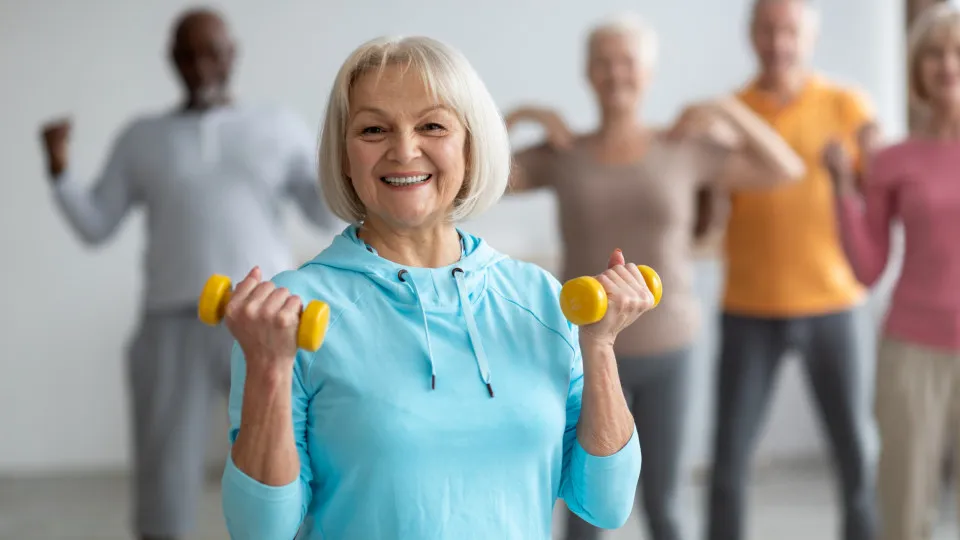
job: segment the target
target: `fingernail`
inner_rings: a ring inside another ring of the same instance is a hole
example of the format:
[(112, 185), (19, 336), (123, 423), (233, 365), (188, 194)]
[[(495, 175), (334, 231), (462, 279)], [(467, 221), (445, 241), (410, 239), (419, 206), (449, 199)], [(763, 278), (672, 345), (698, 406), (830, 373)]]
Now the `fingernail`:
[(622, 250), (620, 248), (616, 248), (615, 251), (618, 253), (622, 253)]

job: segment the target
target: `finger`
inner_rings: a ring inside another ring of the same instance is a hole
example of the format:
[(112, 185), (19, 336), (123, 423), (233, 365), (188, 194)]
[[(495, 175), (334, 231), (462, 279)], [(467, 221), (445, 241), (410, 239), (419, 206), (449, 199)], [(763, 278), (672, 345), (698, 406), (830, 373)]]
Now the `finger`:
[(302, 310), (302, 303), (300, 298), (294, 295), (290, 295), (284, 302), (277, 314), (277, 322), (282, 327), (298, 326)]
[(282, 287), (273, 290), (264, 300), (262, 304), (262, 310), (268, 314), (279, 312), (290, 296), (289, 289)]
[(650, 301), (652, 306), (654, 299), (654, 294), (642, 273), (639, 270), (638, 265), (630, 263), (632, 264), (625, 265), (630, 274), (637, 283), (637, 289), (643, 298)]
[(259, 268), (255, 267), (235, 288), (232, 295), (231, 302), (244, 300), (250, 293), (261, 281), (260, 277)]
[(264, 281), (259, 283), (256, 287), (250, 294), (247, 299), (247, 304), (249, 305), (254, 304), (258, 310), (262, 309), (263, 304), (270, 295), (276, 290), (276, 286), (271, 281)]
[(611, 255), (608, 262), (608, 269), (616, 266), (625, 264), (625, 260), (621, 250), (617, 247)]

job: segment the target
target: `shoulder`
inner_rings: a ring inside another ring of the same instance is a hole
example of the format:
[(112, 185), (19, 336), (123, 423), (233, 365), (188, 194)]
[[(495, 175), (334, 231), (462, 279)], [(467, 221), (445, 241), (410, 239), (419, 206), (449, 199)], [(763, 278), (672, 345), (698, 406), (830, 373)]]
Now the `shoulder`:
[(846, 120), (859, 124), (870, 119), (875, 116), (874, 106), (867, 92), (860, 86), (849, 83), (844, 83), (829, 79), (822, 78), (820, 82), (823, 94), (838, 106), (840, 113)]
[(299, 297), (304, 306), (313, 301), (320, 301), (326, 303), (330, 310), (330, 327), (335, 326), (339, 320), (341, 315), (355, 307), (371, 288), (365, 287), (357, 273), (326, 266), (308, 263), (297, 269), (280, 272), (271, 279), (275, 286), (288, 289), (292, 295)]
[(898, 177), (905, 166), (913, 160), (919, 148), (916, 142), (908, 139), (882, 147), (871, 157), (870, 174), (870, 181), (876, 185), (888, 182), (893, 178)]
[(575, 346), (571, 323), (566, 320), (560, 308), (559, 298), (562, 285), (551, 273), (533, 263), (506, 258), (487, 268), (487, 288), (491, 293), (516, 306), (549, 330), (562, 336), (570, 346)]

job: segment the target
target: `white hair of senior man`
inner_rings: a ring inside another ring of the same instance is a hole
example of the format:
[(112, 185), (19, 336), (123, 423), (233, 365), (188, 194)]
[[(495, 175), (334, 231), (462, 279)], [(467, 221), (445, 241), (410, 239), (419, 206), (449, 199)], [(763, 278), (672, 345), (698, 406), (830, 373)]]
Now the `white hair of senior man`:
[(587, 38), (588, 50), (592, 50), (596, 40), (601, 37), (613, 35), (625, 37), (632, 40), (636, 49), (640, 63), (645, 68), (650, 69), (655, 67), (659, 54), (659, 39), (655, 30), (640, 16), (631, 12), (625, 12), (611, 17), (598, 23), (591, 28)]
[(351, 87), (361, 75), (372, 72), (379, 74), (388, 66), (401, 65), (405, 71), (420, 77), (437, 102), (451, 108), (466, 129), (466, 169), (463, 187), (457, 197), (450, 218), (454, 222), (472, 218), (486, 211), (500, 199), (507, 188), (512, 160), (510, 143), (503, 118), (490, 93), (470, 63), (459, 51), (433, 38), (417, 37), (381, 37), (366, 42), (351, 53), (340, 69), (331, 90), (321, 133), (319, 155), (321, 188), (331, 211), (347, 223), (359, 223), (365, 219), (366, 211), (345, 171), (346, 149), (346, 130), (349, 120)]

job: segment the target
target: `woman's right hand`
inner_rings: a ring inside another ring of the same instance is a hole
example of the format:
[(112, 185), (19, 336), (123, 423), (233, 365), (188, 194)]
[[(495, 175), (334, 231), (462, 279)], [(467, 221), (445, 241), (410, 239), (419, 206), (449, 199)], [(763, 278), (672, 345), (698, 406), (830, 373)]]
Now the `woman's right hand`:
[(297, 351), (297, 332), (302, 306), (301, 300), (284, 288), (278, 288), (270, 281), (263, 281), (259, 267), (255, 267), (236, 287), (225, 309), (224, 322), (244, 352), (248, 370), (263, 373), (287, 374), (291, 371)]
[(540, 125), (544, 129), (546, 142), (550, 147), (560, 150), (566, 150), (572, 147), (574, 136), (563, 119), (555, 110), (544, 108), (527, 107), (518, 109), (508, 115), (506, 122), (509, 130), (514, 124), (523, 121), (531, 121)]

